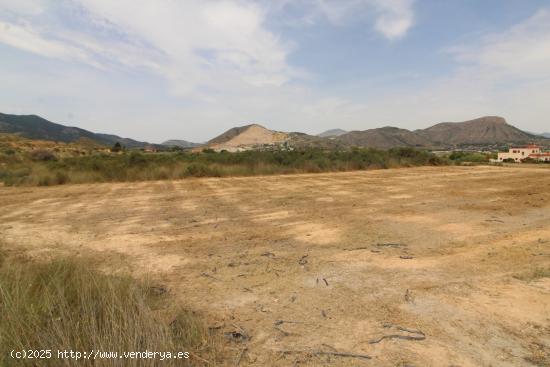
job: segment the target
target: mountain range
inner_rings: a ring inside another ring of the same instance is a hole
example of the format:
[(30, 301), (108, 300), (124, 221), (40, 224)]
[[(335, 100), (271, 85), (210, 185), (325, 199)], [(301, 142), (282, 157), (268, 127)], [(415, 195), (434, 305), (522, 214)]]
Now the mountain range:
[(344, 134), (348, 132), (347, 131), (342, 129), (331, 129), (326, 131), (325, 131), (317, 135), (319, 137), (336, 137)]
[(399, 146), (434, 148), (454, 148), (466, 146), (482, 146), (504, 144), (524, 144), (534, 142), (538, 142), (542, 144), (549, 144), (543, 137), (525, 132), (507, 123), (504, 118), (495, 116), (487, 116), (463, 122), (447, 122), (439, 123), (428, 128), (411, 131), (394, 127), (385, 127), (360, 131), (353, 131), (334, 138), (349, 145), (358, 146), (368, 146), (380, 148), (388, 148)]
[(151, 145), (150, 143), (138, 141), (132, 139), (120, 137), (116, 135), (96, 133), (76, 127), (67, 126), (51, 122), (37, 115), (13, 115), (0, 113), (0, 133), (10, 133), (17, 134), (30, 139), (36, 139), (63, 142), (75, 142), (82, 138), (87, 138), (104, 145), (111, 146), (117, 142), (129, 148), (142, 148)]
[(201, 145), (203, 144), (198, 143), (188, 142), (190, 141), (173, 139), (171, 140), (167, 140), (160, 144), (163, 146), (172, 147), (187, 148), (191, 148), (196, 147)]
[(383, 149), (388, 149), (394, 147), (413, 147), (435, 149), (471, 148), (514, 144), (536, 143), (550, 147), (550, 140), (538, 135), (525, 132), (507, 123), (504, 118), (495, 116), (487, 116), (464, 122), (445, 122), (434, 125), (426, 129), (420, 129), (412, 131), (390, 126), (360, 131), (352, 131), (348, 132), (338, 129), (329, 130), (316, 136), (299, 133), (288, 133), (273, 131), (257, 124), (233, 128), (206, 143), (207, 147), (216, 150), (226, 150), (231, 151), (262, 148), (276, 146), (299, 147), (343, 148), (348, 147), (373, 147)]
[(332, 129), (315, 136), (297, 132), (281, 132), (268, 129), (258, 124), (253, 124), (232, 128), (203, 144), (194, 143), (183, 140), (168, 140), (161, 144), (152, 144), (114, 135), (94, 133), (83, 129), (54, 123), (35, 115), (12, 115), (0, 113), (0, 133), (13, 133), (27, 138), (65, 142), (75, 142), (83, 137), (111, 147), (116, 141), (129, 148), (142, 148), (153, 145), (161, 150), (171, 146), (200, 150), (206, 148), (231, 151), (272, 148), (298, 148), (315, 147), (327, 149), (341, 149), (355, 146), (385, 149), (401, 146), (434, 149), (443, 149), (535, 143), (550, 147), (550, 136), (537, 135), (523, 131), (507, 123), (503, 117), (488, 116), (462, 122), (442, 122), (425, 129), (411, 130), (388, 126), (379, 128), (347, 132), (341, 129)]

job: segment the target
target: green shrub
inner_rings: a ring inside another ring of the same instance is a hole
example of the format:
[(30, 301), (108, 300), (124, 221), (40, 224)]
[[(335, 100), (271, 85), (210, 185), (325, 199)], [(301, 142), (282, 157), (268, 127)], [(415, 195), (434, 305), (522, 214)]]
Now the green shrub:
[(137, 151), (132, 151), (129, 156), (128, 161), (129, 166), (136, 166), (145, 164), (147, 161), (147, 160), (144, 156), (144, 155)]
[(111, 152), (119, 152), (123, 150), (123, 148), (121, 144), (117, 141), (113, 146), (111, 149)]
[(28, 167), (14, 167), (12, 168), (4, 168), (0, 169), (0, 181), (3, 181), (5, 185), (10, 186), (23, 184), (31, 173), (31, 169)]
[(31, 152), (31, 158), (35, 161), (53, 161), (57, 160), (57, 157), (52, 151), (44, 149), (40, 149)]
[(459, 163), (465, 162), (478, 163), (488, 163), (491, 158), (495, 158), (494, 154), (490, 153), (470, 152), (458, 151), (450, 153), (449, 158), (450, 160)]

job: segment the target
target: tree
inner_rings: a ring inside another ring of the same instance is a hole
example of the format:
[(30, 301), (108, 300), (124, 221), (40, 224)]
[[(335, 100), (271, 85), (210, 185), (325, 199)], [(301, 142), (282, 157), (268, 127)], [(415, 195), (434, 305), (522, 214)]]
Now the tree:
[(113, 146), (111, 149), (111, 152), (118, 152), (122, 151), (122, 145), (117, 141)]

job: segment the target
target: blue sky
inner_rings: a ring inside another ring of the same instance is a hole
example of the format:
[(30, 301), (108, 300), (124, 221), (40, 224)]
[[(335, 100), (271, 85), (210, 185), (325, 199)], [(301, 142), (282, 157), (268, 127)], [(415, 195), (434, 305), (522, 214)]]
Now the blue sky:
[(315, 133), (331, 128), (358, 130), (390, 125), (412, 129), (425, 127), (441, 121), (461, 121), (485, 115), (500, 115), (522, 129), (538, 132), (550, 131), (550, 2), (533, 0), (456, 0), (221, 0), (0, 0), (0, 113), (37, 114), (57, 122), (154, 142), (175, 138), (196, 141), (207, 140), (231, 127), (255, 122), (276, 130)]

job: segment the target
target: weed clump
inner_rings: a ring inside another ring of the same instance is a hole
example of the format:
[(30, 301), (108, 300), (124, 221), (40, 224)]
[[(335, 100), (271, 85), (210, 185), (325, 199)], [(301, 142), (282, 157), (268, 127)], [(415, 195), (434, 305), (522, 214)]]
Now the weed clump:
[(538, 267), (534, 269), (522, 274), (514, 275), (514, 278), (524, 281), (535, 281), (539, 279), (546, 278), (550, 278), (550, 268), (549, 268)]
[[(58, 260), (48, 263), (36, 263), (24, 258), (9, 257), (0, 251), (0, 366), (57, 366), (62, 364), (68, 366), (165, 366), (202, 365), (200, 355), (213, 359), (214, 344), (201, 318), (190, 312), (178, 309), (170, 313), (163, 311), (168, 301), (166, 292), (152, 292), (151, 287), (130, 277), (107, 275), (91, 269), (84, 261)], [(192, 353), (190, 359), (159, 360), (127, 359), (122, 360), (102, 359), (58, 360), (57, 350), (89, 351), (94, 350), (125, 352), (138, 351), (179, 351)], [(50, 350), (57, 355), (47, 359), (11, 359), (10, 350), (29, 350)]]
[(50, 161), (56, 161), (57, 157), (54, 152), (44, 149), (37, 149), (39, 150), (32, 151), (30, 155), (32, 160), (37, 161), (41, 161), (45, 162)]

